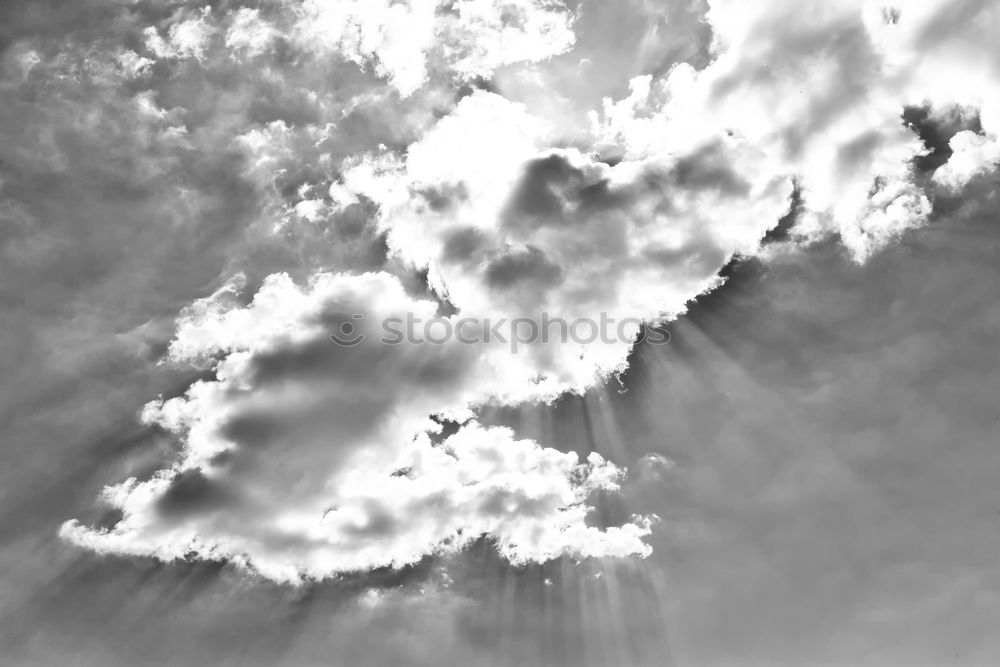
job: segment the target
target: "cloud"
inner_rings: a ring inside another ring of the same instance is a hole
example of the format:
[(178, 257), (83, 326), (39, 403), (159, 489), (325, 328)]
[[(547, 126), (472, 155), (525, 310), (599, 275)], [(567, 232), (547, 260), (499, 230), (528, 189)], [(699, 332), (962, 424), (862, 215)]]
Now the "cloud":
[[(539, 317), (543, 312), (569, 321), (610, 319), (616, 322), (668, 319), (682, 313), (690, 299), (720, 283), (716, 273), (735, 253), (752, 253), (765, 233), (787, 209), (792, 181), (760, 165), (764, 157), (738, 140), (724, 137), (693, 147), (687, 155), (660, 155), (610, 166), (579, 150), (548, 148), (555, 130), (498, 94), (477, 91), (460, 101), (455, 110), (409, 148), (403, 160), (377, 155), (346, 167), (343, 184), (380, 205), (379, 226), (386, 232), (390, 250), (404, 260), (429, 271), (431, 285), (464, 316), (491, 320)], [(555, 339), (530, 347), (508, 364), (526, 366), (525, 377), (543, 377), (544, 381), (525, 386), (521, 399), (552, 397), (566, 390), (581, 391), (624, 368), (633, 341), (621, 339), (582, 346)]]
[(389, 78), (401, 95), (407, 96), (424, 84), (431, 70), (438, 67), (461, 78), (488, 77), (500, 66), (522, 61), (536, 62), (566, 51), (573, 45), (572, 16), (561, 1), (525, 0), (461, 0), (450, 2), (435, 0), (411, 0), (405, 3), (353, 1), (334, 4), (308, 0), (301, 9), (301, 17), (294, 27), (296, 41), (308, 43), (314, 48), (334, 50), (359, 63), (373, 61), (380, 74)]
[(214, 27), (206, 20), (210, 17), (210, 9), (206, 8), (200, 12), (200, 16), (179, 21), (172, 22), (168, 28), (166, 40), (155, 27), (148, 27), (144, 32), (146, 39), (145, 45), (151, 52), (159, 58), (194, 58), (200, 60), (204, 58), (208, 43), (215, 31)]
[(233, 14), (231, 24), (226, 32), (225, 46), (237, 52), (241, 52), (250, 57), (262, 54), (269, 49), (280, 35), (279, 31), (265, 20), (261, 18), (259, 10), (242, 7)]
[[(581, 391), (624, 366), (632, 342), (624, 337), (584, 346), (560, 338), (534, 343), (515, 356), (506, 345), (385, 346), (370, 336), (352, 348), (335, 346), (328, 338), (356, 313), (372, 324), (411, 313), (427, 321), (437, 313), (437, 303), (409, 298), (397, 279), (385, 272), (361, 275), (317, 274), (303, 290), (284, 275), (269, 276), (248, 307), (234, 307), (235, 282), (183, 313), (168, 356), (175, 362), (213, 363), (217, 380), (193, 384), (185, 397), (149, 406), (144, 418), (178, 434), (185, 442), (182, 460), (145, 482), (131, 480), (107, 490), (104, 498), (125, 517), (109, 531), (66, 524), (63, 535), (90, 548), (163, 557), (231, 558), (280, 581), (407, 564), (439, 550), (457, 548), (486, 534), (515, 562), (574, 556), (646, 555), (647, 518), (601, 530), (586, 525), (588, 493), (617, 489), (621, 471), (596, 456), (581, 467), (575, 454), (562, 454), (470, 423), (435, 448), (425, 434), (436, 430), (431, 414), (462, 415), (492, 399), (506, 403), (551, 398), (567, 390)], [(654, 318), (681, 313), (688, 299), (717, 283), (716, 272), (733, 252), (751, 249), (787, 204), (788, 183), (749, 181), (736, 170), (755, 159), (737, 145), (711, 144), (682, 159), (610, 167), (574, 150), (540, 150), (547, 129), (498, 95), (475, 92), (408, 152), (404, 162), (366, 158), (344, 176), (361, 197), (377, 197), (390, 248), (405, 260), (432, 269), (432, 282), (459, 311), (451, 320), (473, 316), (480, 322), (551, 312), (558, 317), (573, 318)], [(756, 192), (759, 205), (747, 207), (742, 198)], [(249, 139), (247, 144), (269, 146), (275, 142)]]
[[(177, 437), (180, 457), (155, 475), (107, 487), (103, 498), (123, 514), (110, 529), (66, 523), (63, 536), (96, 550), (174, 558), (230, 558), (281, 582), (405, 564), (487, 535), (515, 563), (560, 557), (646, 555), (649, 520), (639, 517), (601, 531), (586, 523), (590, 492), (617, 490), (624, 471), (598, 457), (586, 461), (475, 423), (475, 411), (488, 403), (510, 405), (584, 391), (626, 368), (634, 341), (626, 335), (584, 344), (561, 336), (524, 343), (517, 353), (504, 344), (383, 345), (377, 339), (378, 322), (408, 314), (449, 324), (541, 318), (638, 325), (677, 317), (693, 299), (722, 284), (719, 272), (734, 256), (756, 254), (769, 231), (793, 218), (795, 224), (777, 235), (791, 245), (837, 234), (859, 262), (929, 216), (933, 184), (916, 166), (927, 149), (903, 113), (917, 105), (941, 114), (958, 107), (976, 110), (982, 128), (955, 133), (936, 181), (955, 188), (996, 161), (995, 61), (963, 71), (968, 48), (989, 52), (988, 29), (996, 11), (978, 3), (885, 11), (872, 3), (709, 3), (713, 59), (700, 69), (685, 63), (632, 79), (628, 95), (593, 112), (589, 126), (565, 128), (504, 96), (502, 88), (457, 90), (457, 85), (519, 60), (538, 64), (572, 47), (572, 14), (559, 2), (413, 2), (405, 3), (304, 3), (295, 9), (263, 3), (257, 13), (178, 12), (148, 33), (147, 55), (162, 59), (155, 66), (130, 58), (132, 77), (161, 67), (191, 86), (135, 99), (144, 115), (177, 130), (164, 135), (190, 150), (222, 145), (239, 158), (237, 179), (262, 203), (256, 242), (287, 247), (289, 269), (247, 260), (247, 274), (182, 312), (167, 359), (215, 372), (176, 398), (147, 405), (143, 419)], [(323, 234), (358, 222), (383, 241), (390, 260), (365, 272)], [(236, 103), (200, 95), (210, 81), (199, 68), (243, 81)], [(278, 84), (248, 73), (255, 59), (279, 69)], [(332, 343), (330, 332), (365, 334), (347, 347)], [(453, 419), (461, 428), (440, 443), (440, 419)], [(404, 285), (407, 273), (427, 276), (426, 285)], [(242, 301), (245, 286), (260, 286), (249, 305)], [(256, 89), (271, 93), (264, 106), (253, 102)], [(326, 67), (343, 79), (324, 83)], [(279, 67), (290, 54), (301, 67)], [(956, 37), (974, 24), (971, 41)]]
[(408, 97), (423, 86), (432, 72), (464, 80), (491, 76), (495, 69), (512, 63), (541, 61), (570, 49), (574, 41), (573, 16), (560, 0), (408, 0), (404, 2), (348, 0), (333, 3), (313, 0), (295, 4), (267, 2), (256, 9), (244, 7), (214, 17), (209, 7), (196, 12), (181, 10), (162, 23), (162, 27), (150, 26), (144, 30), (146, 48), (158, 58), (194, 58), (202, 62), (214, 36), (239, 59), (256, 57), (271, 50), (278, 41), (306, 55), (318, 58), (338, 57), (365, 67), (372, 66), (380, 77), (387, 78), (401, 97)]
[(185, 442), (180, 460), (145, 481), (132, 479), (105, 489), (103, 499), (124, 515), (111, 529), (87, 528), (71, 521), (62, 528), (64, 538), (99, 551), (153, 556), (166, 560), (185, 557), (233, 560), (278, 581), (291, 581), (414, 563), (431, 554), (459, 549), (485, 536), (512, 562), (543, 561), (565, 555), (577, 557), (647, 555), (648, 520), (642, 519), (603, 530), (587, 525), (591, 492), (618, 489), (625, 472), (594, 453), (586, 460), (515, 437), (511, 431), (468, 423), (437, 445), (428, 437), (441, 429), (429, 416), (440, 413), (459, 416), (494, 391), (504, 377), (480, 361), (479, 349), (454, 343), (444, 346), (383, 345), (373, 337), (350, 349), (334, 344), (328, 337), (349, 314), (363, 308), (368, 319), (413, 312), (430, 318), (437, 304), (411, 299), (394, 277), (384, 274), (318, 275), (306, 289), (295, 286), (287, 276), (270, 276), (247, 307), (232, 307), (240, 280), (195, 305), (183, 316), (168, 355), (176, 361), (217, 358), (214, 380), (194, 383), (182, 397), (148, 404), (143, 419), (175, 434)]
[(663, 77), (634, 78), (629, 96), (616, 102), (606, 101), (602, 113), (592, 116), (597, 137), (607, 143), (624, 145), (632, 158), (663, 152), (683, 153), (704, 140), (729, 132), (768, 156), (773, 173), (794, 176), (802, 188), (803, 213), (799, 231), (806, 236), (837, 232), (858, 259), (863, 259), (911, 226), (922, 224), (931, 210), (929, 200), (916, 182), (911, 163), (925, 148), (899, 120), (906, 106), (930, 104), (943, 113), (956, 105), (970, 105), (986, 115), (982, 134), (961, 133), (952, 140), (954, 155), (936, 177), (954, 188), (996, 163), (996, 59), (990, 57), (988, 26), (997, 23), (996, 8), (977, 2), (954, 3), (933, 2), (893, 9), (872, 2), (808, 3), (769, 2), (750, 5), (716, 0), (707, 15), (713, 29), (715, 60), (701, 71), (680, 63)]

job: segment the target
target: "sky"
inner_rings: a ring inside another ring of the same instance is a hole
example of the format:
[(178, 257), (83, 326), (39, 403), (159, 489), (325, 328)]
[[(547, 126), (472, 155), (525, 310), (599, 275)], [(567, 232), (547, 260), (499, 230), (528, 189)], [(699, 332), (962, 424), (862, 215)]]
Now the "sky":
[[(2, 3), (0, 11), (0, 655), (10, 665), (994, 665), (1000, 647), (993, 631), (1000, 616), (1000, 436), (997, 165), (1000, 160), (1000, 6), (980, 0), (885, 3), (484, 0), (187, 2), (168, 0)], [(554, 340), (385, 344), (377, 324), (409, 315), (487, 330), (486, 322), (542, 317), (634, 323), (626, 335), (598, 341)]]

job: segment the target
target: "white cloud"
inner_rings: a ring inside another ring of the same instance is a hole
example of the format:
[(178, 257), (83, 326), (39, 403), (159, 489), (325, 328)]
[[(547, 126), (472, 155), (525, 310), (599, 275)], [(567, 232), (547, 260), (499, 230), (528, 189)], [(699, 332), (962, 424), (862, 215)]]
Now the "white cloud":
[(518, 62), (537, 62), (569, 50), (575, 42), (571, 17), (561, 2), (541, 2), (534, 0), (464, 0), (450, 3), (446, 18), (438, 32), (447, 36), (443, 50), (449, 59), (454, 59), (453, 70), (465, 77), (489, 77), (498, 67)]
[(1000, 160), (1000, 143), (995, 136), (988, 136), (965, 130), (958, 133), (950, 140), (950, 148), (954, 151), (948, 162), (935, 172), (934, 178), (940, 182), (952, 188), (959, 188), (975, 176), (993, 169)]
[(125, 49), (116, 55), (116, 60), (122, 71), (123, 75), (129, 78), (139, 77), (147, 72), (153, 61), (147, 58), (140, 56), (132, 50)]
[(276, 28), (261, 18), (259, 10), (243, 7), (233, 13), (231, 23), (226, 33), (225, 42), (227, 47), (251, 57), (262, 54), (270, 48), (275, 39), (279, 37), (280, 33)]
[(146, 47), (159, 58), (193, 58), (203, 60), (210, 39), (216, 31), (215, 27), (209, 23), (211, 10), (207, 7), (200, 12), (200, 16), (172, 23), (167, 30), (167, 36), (165, 40), (155, 27), (149, 27), (144, 32), (146, 39)]
[(423, 84), (427, 76), (425, 53), (433, 44), (437, 0), (412, 0), (404, 3), (350, 1), (333, 3), (308, 0), (300, 8), (301, 17), (295, 27), (296, 41), (318, 49), (327, 49), (362, 64), (373, 60), (380, 74), (389, 78), (403, 96), (411, 94)]
[(857, 258), (863, 259), (911, 226), (923, 223), (930, 211), (930, 203), (915, 181), (911, 163), (924, 149), (917, 137), (899, 122), (904, 106), (929, 103), (943, 109), (966, 104), (981, 110), (986, 137), (956, 136), (954, 162), (942, 169), (939, 179), (956, 187), (977, 171), (990, 168), (997, 160), (995, 111), (999, 92), (989, 26), (997, 24), (997, 9), (981, 4), (968, 6), (969, 14), (956, 22), (951, 2), (908, 3), (895, 12), (874, 1), (744, 3), (714, 0), (708, 16), (714, 31), (716, 60), (701, 72), (682, 64), (660, 79), (644, 77), (632, 81), (631, 95), (617, 102), (607, 101), (602, 114), (593, 116), (597, 136), (602, 142), (625, 145), (631, 158), (663, 153), (684, 153), (697, 143), (730, 131), (767, 157), (773, 173), (796, 177), (803, 190), (804, 220), (799, 231), (815, 234), (837, 231)]
[(296, 204), (293, 211), (299, 216), (311, 222), (315, 222), (321, 218), (327, 205), (320, 199), (306, 199)]
[(308, 0), (298, 3), (267, 2), (258, 9), (244, 7), (216, 19), (207, 6), (191, 19), (182, 12), (165, 27), (166, 35), (152, 25), (144, 30), (146, 48), (158, 58), (204, 58), (211, 38), (217, 33), (224, 33), (224, 45), (239, 58), (253, 58), (269, 51), (276, 40), (284, 39), (294, 48), (324, 59), (334, 55), (375, 70), (379, 76), (387, 78), (402, 97), (410, 96), (424, 85), (432, 70), (462, 80), (489, 76), (499, 67), (518, 62), (538, 62), (567, 51), (574, 43), (573, 16), (560, 0), (340, 0), (334, 2)]
[(42, 59), (37, 52), (38, 51), (27, 49), (19, 52), (15, 57), (21, 70), (22, 78), (26, 79), (29, 75), (32, 69), (37, 65), (42, 62)]
[[(574, 149), (545, 149), (552, 138), (550, 128), (498, 95), (480, 91), (462, 100), (455, 111), (409, 149), (404, 162), (390, 165), (375, 157), (347, 170), (344, 183), (381, 204), (380, 226), (387, 231), (390, 248), (402, 258), (430, 271), (431, 284), (466, 316), (493, 320), (540, 316), (542, 312), (568, 320), (600, 320), (603, 315), (619, 324), (632, 317), (648, 321), (683, 313), (688, 300), (718, 284), (717, 272), (735, 252), (752, 253), (762, 236), (787, 208), (792, 183), (765, 164), (765, 158), (740, 140), (725, 137), (692, 146), (686, 155), (659, 155), (610, 167)], [(581, 391), (624, 367), (632, 341), (617, 339), (585, 345), (556, 340), (530, 347), (504, 364), (540, 381), (509, 383), (505, 396), (514, 400), (550, 397), (567, 390)]]
[(458, 549), (483, 536), (495, 541), (500, 552), (515, 562), (542, 561), (564, 555), (576, 557), (646, 555), (650, 549), (641, 541), (650, 529), (645, 519), (603, 530), (586, 526), (587, 498), (595, 489), (617, 490), (624, 472), (594, 453), (582, 464), (575, 455), (544, 448), (505, 429), (486, 429), (471, 421), (437, 446), (427, 436), (440, 429), (428, 416), (439, 411), (459, 413), (482, 399), (501, 378), (480, 360), (479, 350), (469, 346), (386, 346), (371, 338), (351, 349), (337, 346), (326, 337), (351, 312), (363, 308), (369, 319), (412, 311), (429, 318), (437, 305), (407, 297), (397, 279), (383, 273), (355, 276), (323, 274), (305, 288), (296, 287), (287, 276), (270, 276), (247, 308), (233, 305), (241, 277), (185, 312), (169, 354), (172, 359), (202, 361), (219, 355), (215, 381), (194, 383), (185, 396), (148, 405), (143, 418), (177, 434), (186, 444), (180, 461), (146, 481), (129, 480), (104, 490), (104, 501), (124, 512), (124, 519), (110, 530), (95, 530), (69, 521), (61, 532), (67, 539), (96, 550), (172, 559), (188, 556), (231, 559), (281, 582), (413, 563), (432, 553)]
[[(432, 70), (466, 79), (478, 76), (489, 77), (496, 68), (513, 62), (538, 62), (565, 51), (573, 45), (572, 15), (559, 0), (408, 0), (401, 2), (386, 0), (343, 0), (336, 2), (308, 0), (295, 5), (271, 3), (264, 6), (275, 15), (269, 20), (262, 19), (259, 10), (243, 8), (235, 12), (226, 33), (226, 47), (250, 57), (265, 52), (276, 38), (282, 37), (301, 50), (323, 57), (335, 55), (365, 66), (372, 66), (379, 75), (388, 79), (403, 98), (422, 88)], [(170, 41), (162, 40), (154, 30), (149, 36), (149, 48), (162, 57), (200, 55), (199, 38), (207, 37), (200, 24), (190, 20), (170, 27)]]

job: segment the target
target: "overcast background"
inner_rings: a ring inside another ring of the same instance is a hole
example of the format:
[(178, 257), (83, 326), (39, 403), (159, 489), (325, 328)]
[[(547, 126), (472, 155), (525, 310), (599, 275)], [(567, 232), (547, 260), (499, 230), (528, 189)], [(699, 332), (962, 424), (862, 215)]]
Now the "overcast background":
[[(196, 149), (177, 149), (134, 117), (132, 83), (107, 82), (86, 59), (120, 41), (141, 50), (128, 28), (165, 20), (180, 4), (4, 2), (0, 8), (0, 249), (0, 663), (12, 665), (992, 665), (1000, 658), (1000, 353), (1000, 227), (996, 171), (982, 172), (960, 190), (933, 194), (934, 213), (860, 263), (835, 233), (794, 243), (772, 238), (758, 256), (729, 260), (723, 286), (692, 301), (687, 313), (669, 325), (670, 344), (635, 348), (622, 379), (549, 404), (482, 407), (479, 419), (561, 451), (599, 454), (630, 471), (621, 494), (599, 494), (592, 524), (617, 527), (634, 514), (656, 514), (648, 558), (574, 560), (512, 566), (484, 539), (455, 554), (427, 557), (416, 565), (295, 586), (272, 582), (229, 564), (96, 554), (58, 536), (65, 520), (110, 527), (120, 518), (93, 501), (105, 485), (154, 473), (176, 454), (177, 443), (136, 416), (151, 399), (180, 395), (206, 371), (159, 362), (174, 334), (177, 314), (242, 270), (253, 292), (267, 274), (286, 270), (297, 280), (325, 267), (354, 272), (389, 267), (423, 290), (420, 272), (397, 264), (365, 205), (272, 234), (278, 206), (315, 168), (311, 148), (296, 149), (279, 183), (263, 188), (246, 155), (230, 146), (229, 127), (260, 127), (278, 117), (317, 123), (291, 83), (244, 76), (241, 63), (148, 74), (163, 110), (185, 103)], [(705, 66), (711, 32), (699, 3), (665, 5), (584, 3), (574, 49), (531, 78), (500, 67), (492, 83), (430, 83), (409, 98), (389, 93), (338, 119), (344, 137), (326, 146), (337, 161), (380, 144), (404, 148), (475, 86), (494, 88), (533, 107), (549, 76), (576, 110), (597, 107), (604, 96), (624, 97), (631, 76), (662, 73), (675, 61)], [(337, 59), (302, 74), (347, 100), (385, 87), (377, 71)], [(591, 57), (594, 71), (580, 83), (561, 70)], [(941, 150), (940, 129), (927, 125), (921, 138)], [(29, 50), (40, 62), (24, 69)], [(971, 13), (984, 3), (959, 3)]]

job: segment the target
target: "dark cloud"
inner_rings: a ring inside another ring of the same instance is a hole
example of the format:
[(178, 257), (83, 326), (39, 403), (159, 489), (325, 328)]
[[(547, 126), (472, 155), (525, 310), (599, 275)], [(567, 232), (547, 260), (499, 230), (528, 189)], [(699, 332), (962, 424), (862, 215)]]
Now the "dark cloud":
[(796, 184), (790, 198), (788, 212), (778, 220), (777, 224), (765, 234), (761, 241), (762, 247), (774, 243), (780, 243), (790, 239), (792, 231), (802, 215), (803, 209), (803, 198), (801, 188)]
[(734, 171), (725, 149), (721, 143), (712, 143), (678, 160), (671, 168), (669, 175), (670, 182), (681, 191), (714, 191), (726, 197), (746, 197), (750, 190), (750, 183), (742, 176)]
[(724, 264), (728, 258), (728, 253), (709, 238), (694, 238), (680, 247), (670, 248), (652, 245), (643, 250), (642, 261), (657, 265), (668, 270), (680, 272), (688, 271), (702, 272), (714, 269)]
[(920, 173), (931, 174), (938, 168), (946, 164), (953, 154), (949, 142), (958, 132), (968, 130), (981, 135), (982, 129), (978, 114), (975, 110), (956, 107), (948, 110), (935, 110), (929, 105), (905, 107), (902, 114), (902, 121), (914, 131), (924, 144), (927, 150), (926, 154), (915, 157), (914, 165)]
[(157, 500), (156, 508), (166, 519), (179, 519), (191, 514), (199, 514), (213, 511), (223, 508), (231, 499), (231, 493), (224, 485), (213, 479), (208, 477), (199, 469), (188, 469), (174, 476), (164, 494)]
[(475, 227), (462, 227), (450, 232), (444, 242), (441, 259), (447, 262), (456, 262), (460, 263), (475, 259), (475, 257), (489, 242), (487, 235)]
[(627, 203), (627, 196), (614, 191), (610, 188), (605, 176), (573, 164), (565, 155), (554, 154), (529, 161), (525, 166), (519, 183), (513, 191), (502, 215), (503, 225), (510, 230), (524, 233), (545, 226), (570, 226), (583, 223), (581, 219), (588, 215), (609, 210)]
[(606, 174), (596, 169), (576, 166), (563, 154), (553, 154), (528, 162), (519, 183), (512, 193), (502, 214), (503, 225), (509, 231), (526, 235), (531, 231), (549, 226), (584, 227), (594, 217), (626, 214), (633, 207), (654, 202), (653, 210), (670, 210), (673, 206), (671, 199), (693, 192), (713, 192), (722, 197), (741, 198), (749, 195), (750, 183), (732, 168), (731, 158), (720, 143), (712, 142), (666, 166), (653, 164), (646, 167), (633, 183), (613, 187)]
[(490, 261), (486, 268), (485, 277), (487, 285), (493, 288), (502, 290), (517, 287), (526, 287), (543, 291), (559, 284), (563, 277), (562, 269), (537, 248), (529, 246), (523, 250), (514, 250), (504, 253)]
[(448, 186), (436, 187), (431, 187), (420, 190), (417, 194), (425, 199), (430, 210), (436, 213), (440, 213), (445, 211), (454, 205), (464, 201), (469, 197), (463, 183), (459, 183)]

